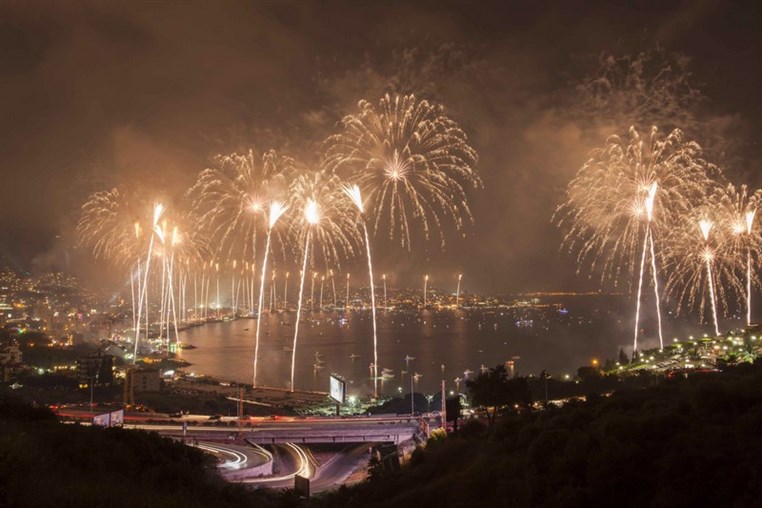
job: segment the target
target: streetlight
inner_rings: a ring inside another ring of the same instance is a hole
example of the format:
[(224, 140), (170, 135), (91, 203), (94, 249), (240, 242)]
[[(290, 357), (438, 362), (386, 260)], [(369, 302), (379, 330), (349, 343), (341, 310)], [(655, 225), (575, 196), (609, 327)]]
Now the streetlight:
[(441, 417), (442, 429), (446, 430), (446, 390), (444, 374), (445, 366), (444, 364), (441, 364)]
[[(415, 413), (414, 412), (414, 408), (413, 387), (413, 377), (411, 374), (410, 379), (411, 401), (411, 414)], [(409, 374), (409, 362), (415, 359), (415, 358), (409, 355), (406, 355), (405, 359), (406, 365), (406, 370)]]
[(414, 407), (414, 392), (413, 383), (417, 384), (418, 379), (423, 375), (416, 372), (415, 374), (411, 376), (411, 415), (415, 414)]

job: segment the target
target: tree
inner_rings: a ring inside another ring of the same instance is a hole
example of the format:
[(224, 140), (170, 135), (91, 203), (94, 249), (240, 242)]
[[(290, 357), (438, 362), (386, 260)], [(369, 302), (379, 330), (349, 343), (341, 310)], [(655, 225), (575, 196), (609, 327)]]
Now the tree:
[(625, 365), (629, 364), (629, 359), (623, 348), (620, 348), (619, 354), (618, 357), (618, 361), (621, 365)]
[(477, 406), (494, 407), (495, 411), (487, 411), (488, 422), (491, 426), (494, 422), (494, 415), (497, 408), (516, 404), (525, 405), (531, 401), (529, 386), (526, 378), (520, 377), (510, 379), (506, 367), (503, 365), (499, 365), (482, 373), (473, 380), (467, 380), (466, 385), (471, 396), (472, 403)]

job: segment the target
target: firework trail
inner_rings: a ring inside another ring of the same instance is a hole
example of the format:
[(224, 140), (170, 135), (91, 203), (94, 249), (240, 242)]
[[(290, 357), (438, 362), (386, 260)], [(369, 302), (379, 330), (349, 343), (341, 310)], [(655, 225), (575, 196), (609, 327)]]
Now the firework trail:
[(424, 277), (424, 281), (423, 300), (423, 307), (425, 308), (427, 304), (427, 290), (429, 277), (427, 273)]
[(216, 307), (217, 313), (216, 318), (220, 320), (221, 314), (221, 309), (220, 288), (219, 265), (219, 263), (215, 263), (216, 283)]
[(350, 289), (349, 287), (350, 279), (350, 275), (351, 274), (347, 273), (346, 282), (346, 290), (345, 305), (345, 309), (349, 309), (349, 300), (350, 296), (349, 293)]
[(356, 208), (358, 212), (360, 222), (362, 223), (366, 248), (368, 266), (373, 326), (374, 368), (373, 376), (374, 380), (374, 398), (378, 398), (378, 377), (377, 373), (378, 359), (377, 332), (375, 293), (370, 241), (367, 227), (364, 216), (364, 203), (361, 194), (360, 188), (356, 185), (344, 186), (344, 191)]
[[(656, 264), (658, 255), (663, 267), (664, 252), (649, 248), (652, 241), (662, 247), (662, 239), (701, 203), (713, 185), (713, 177), (720, 175), (719, 170), (703, 160), (700, 145), (685, 140), (682, 132), (677, 129), (664, 136), (653, 126), (648, 137), (643, 136), (632, 126), (627, 139), (612, 135), (603, 147), (592, 151), (587, 161), (567, 187), (565, 200), (556, 211), (553, 221), (566, 232), (562, 248), (575, 253), (580, 272), (588, 267), (591, 273), (600, 272), (601, 282), (607, 281), (632, 289), (632, 283), (638, 274), (638, 294), (642, 290), (642, 277), (649, 251), (653, 250), (651, 262), (652, 279), (655, 292), (658, 286)], [(635, 322), (639, 319), (640, 294), (638, 295)], [(634, 344), (637, 348), (638, 325), (636, 322)]]
[[(140, 323), (141, 313), (144, 301), (146, 306), (146, 320), (147, 318), (147, 286), (150, 267), (150, 263), (154, 241), (154, 237), (159, 229), (159, 221), (165, 210), (164, 206), (160, 204), (155, 204), (154, 207), (152, 227), (146, 259), (144, 277), (142, 291), (139, 298), (137, 322)], [(140, 332), (139, 334), (140, 326), (135, 329), (135, 338), (133, 358), (133, 364), (137, 363), (137, 354)], [(148, 325), (146, 325), (146, 335), (148, 335)]]
[(751, 193), (745, 184), (737, 188), (732, 183), (724, 187), (718, 187), (710, 198), (716, 216), (718, 228), (729, 236), (725, 255), (732, 259), (734, 264), (740, 266), (745, 265), (746, 288), (744, 302), (746, 309), (746, 323), (749, 327), (751, 323), (751, 289), (760, 285), (753, 267), (759, 260), (762, 247), (762, 236), (755, 226), (756, 211), (762, 199), (762, 189)]
[(262, 311), (265, 280), (265, 275), (267, 272), (267, 262), (270, 249), (271, 236), (273, 228), (282, 215), (287, 211), (289, 207), (278, 201), (270, 202), (269, 213), (268, 230), (261, 274), (259, 297), (257, 310), (259, 314), (257, 318), (255, 337), (255, 351), (254, 360), (253, 387), (257, 387), (257, 378), (258, 356), (260, 332), (261, 322), (263, 318)]
[(456, 308), (459, 308), (459, 299), (461, 283), (462, 278), (462, 274), (459, 274), (458, 277), (456, 293)]
[[(174, 227), (170, 244), (171, 248), (169, 267), (169, 277), (168, 288), (172, 315), (175, 334), (175, 342), (179, 342), (179, 333), (177, 315), (177, 306), (174, 291), (174, 279), (173, 275), (175, 271), (175, 254), (176, 248), (180, 242), (180, 234), (177, 227)], [(167, 336), (167, 347), (169, 351), (170, 335), (168, 331)], [(169, 309), (166, 314), (169, 318)]]
[(708, 287), (709, 289), (713, 320), (715, 331), (715, 335), (719, 337), (719, 329), (717, 317), (717, 307), (715, 295), (714, 285), (712, 277), (712, 270), (711, 263), (714, 257), (713, 253), (706, 244), (709, 242), (709, 234), (713, 226), (713, 222), (707, 219), (703, 219), (699, 221), (699, 226), (705, 243), (704, 252), (704, 258), (706, 263)]
[(387, 293), (386, 278), (386, 274), (383, 274), (382, 277), (383, 281), (384, 297), (384, 308), (388, 309), (387, 298)]
[[(655, 181), (649, 188), (647, 196), (645, 199), (645, 207), (647, 219), (638, 280), (638, 288), (636, 302), (635, 325), (633, 351), (637, 351), (638, 347), (639, 320), (642, 290), (643, 276), (647, 252), (648, 243), (651, 238), (651, 225), (653, 213), (653, 205), (658, 185)], [(657, 302), (657, 314), (661, 315), (658, 304), (658, 296), (656, 271), (654, 269), (654, 279)], [(663, 340), (661, 330), (659, 326), (660, 349), (663, 349)], [(660, 317), (659, 318), (659, 324), (661, 324)], [(653, 261), (655, 266), (655, 258)]]
[(286, 272), (285, 276), (284, 287), (284, 310), (288, 310), (287, 296), (288, 294), (288, 283), (290, 272)]
[(310, 300), (310, 307), (311, 311), (314, 311), (314, 291), (315, 279), (317, 275), (317, 272), (313, 272), (312, 275), (311, 279)]
[(316, 202), (312, 199), (308, 200), (304, 210), (306, 227), (305, 242), (300, 282), (294, 338), (292, 348), (292, 357), (290, 387), (290, 391), (293, 392), (295, 388), (294, 379), (296, 350), (302, 303), (304, 286), (304, 280), (306, 273), (309, 256), (309, 249), (313, 226), (320, 222), (320, 210)]
[(270, 295), (271, 304), (270, 305), (270, 313), (274, 312), (277, 303), (275, 294), (276, 276), (276, 271), (273, 269), (271, 278)]
[(443, 219), (451, 220), (459, 231), (465, 222), (473, 222), (468, 202), (466, 188), (482, 186), (475, 168), (478, 159), (463, 130), (446, 114), (443, 106), (418, 99), (414, 96), (385, 95), (379, 102), (378, 108), (366, 101), (359, 102), (359, 114), (343, 117), (341, 133), (327, 138), (325, 145), (324, 167), (333, 173), (348, 174), (350, 179), (366, 192), (375, 233), (388, 223), (389, 238), (399, 237), (404, 248), (411, 249), (412, 221), (419, 221), (425, 240), (436, 234), (444, 246)]
[[(305, 210), (305, 221), (291, 221), (289, 237), (299, 239), (304, 245), (299, 297), (292, 355), (291, 390), (295, 389), (293, 381), (299, 322), (304, 293), (304, 280), (310, 265), (328, 266), (337, 264), (341, 258), (354, 255), (354, 246), (358, 244), (359, 233), (356, 222), (353, 217), (351, 205), (345, 198), (342, 189), (342, 183), (336, 175), (329, 175), (323, 172), (307, 172), (295, 178), (289, 188), (290, 204), (292, 208)], [(310, 241), (314, 245), (310, 251)]]

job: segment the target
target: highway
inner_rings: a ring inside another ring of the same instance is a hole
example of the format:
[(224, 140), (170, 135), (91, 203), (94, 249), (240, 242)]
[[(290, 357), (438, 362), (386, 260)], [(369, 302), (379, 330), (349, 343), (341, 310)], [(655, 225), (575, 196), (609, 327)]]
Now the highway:
[(244, 483), (269, 488), (294, 488), (294, 478), (297, 474), (311, 479), (310, 490), (313, 493), (337, 488), (356, 470), (366, 464), (369, 458), (368, 453), (368, 445), (347, 445), (340, 450), (331, 458), (316, 469), (310, 460), (306, 450), (297, 444), (287, 443), (283, 445), (276, 445), (281, 452), (282, 461), (280, 466), (286, 469), (279, 474), (265, 478), (253, 478), (241, 480)]
[(321, 465), (312, 479), (310, 487), (311, 492), (319, 492), (336, 488), (343, 484), (352, 473), (367, 463), (369, 459), (369, 447), (366, 443), (357, 445), (348, 445), (344, 448), (335, 456)]
[(280, 466), (285, 470), (268, 477), (243, 479), (242, 483), (261, 486), (269, 488), (293, 488), (294, 484), (294, 477), (298, 475), (310, 478), (314, 475), (315, 471), (309, 459), (307, 452), (299, 446), (292, 443), (286, 443), (277, 446), (281, 452), (281, 462)]
[[(311, 492), (317, 492), (338, 487), (355, 471), (367, 463), (369, 446), (382, 442), (398, 443), (409, 440), (419, 432), (421, 417), (389, 415), (344, 418), (326, 417), (283, 417), (249, 418), (239, 432), (236, 418), (229, 417), (215, 420), (203, 415), (186, 415), (180, 418), (133, 415), (125, 416), (124, 428), (152, 431), (191, 443), (219, 458), (219, 471), (228, 480), (269, 488), (294, 488), (294, 478), (297, 474), (311, 479)], [(307, 447), (311, 443), (335, 443), (337, 452), (318, 467)], [(59, 415), (88, 423), (93, 416), (89, 411), (76, 408), (61, 408)], [(432, 415), (423, 418), (433, 427), (437, 426), (438, 417)], [(262, 445), (278, 453), (273, 453), (258, 445)], [(241, 444), (244, 438), (249, 444)]]
[(260, 448), (256, 448), (251, 446), (242, 446), (230, 444), (221, 445), (217, 443), (203, 442), (191, 445), (214, 455), (219, 458), (220, 462), (218, 467), (223, 470), (239, 470), (258, 466), (272, 460), (272, 455)]

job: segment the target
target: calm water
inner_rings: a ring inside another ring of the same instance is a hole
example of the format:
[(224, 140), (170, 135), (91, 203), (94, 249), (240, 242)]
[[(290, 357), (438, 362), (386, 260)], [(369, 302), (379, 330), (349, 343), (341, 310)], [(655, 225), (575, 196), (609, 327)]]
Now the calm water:
[[(412, 356), (409, 372), (422, 374), (415, 389), (429, 393), (438, 390), (442, 377), (441, 364), (445, 365), (444, 376), (448, 390), (455, 389), (455, 377), (464, 378), (464, 371), (471, 370), (476, 375), (482, 365), (490, 367), (514, 358), (517, 371), (522, 374), (539, 373), (543, 368), (557, 374), (574, 372), (578, 366), (589, 363), (591, 358), (615, 357), (619, 347), (631, 341), (628, 322), (621, 322), (621, 303), (606, 297), (577, 297), (567, 302), (549, 302), (543, 307), (516, 307), (479, 311), (380, 311), (378, 315), (379, 376), (383, 367), (392, 371), (394, 376), (379, 382), (379, 390), (388, 395), (404, 390), (409, 392), (410, 377), (402, 372), (406, 369), (405, 356)], [(297, 346), (295, 385), (300, 389), (327, 391), (329, 373), (337, 373), (347, 380), (349, 393), (367, 394), (373, 390), (369, 366), (373, 359), (371, 311), (358, 310), (348, 312), (316, 312), (303, 314)], [(188, 371), (233, 381), (251, 383), (256, 320), (240, 319), (232, 322), (213, 323), (187, 330), (181, 334), (181, 341), (194, 345), (197, 349), (181, 351), (181, 357), (193, 364)], [(263, 316), (260, 348), (259, 385), (288, 387), (294, 326), (295, 313), (276, 313)]]

